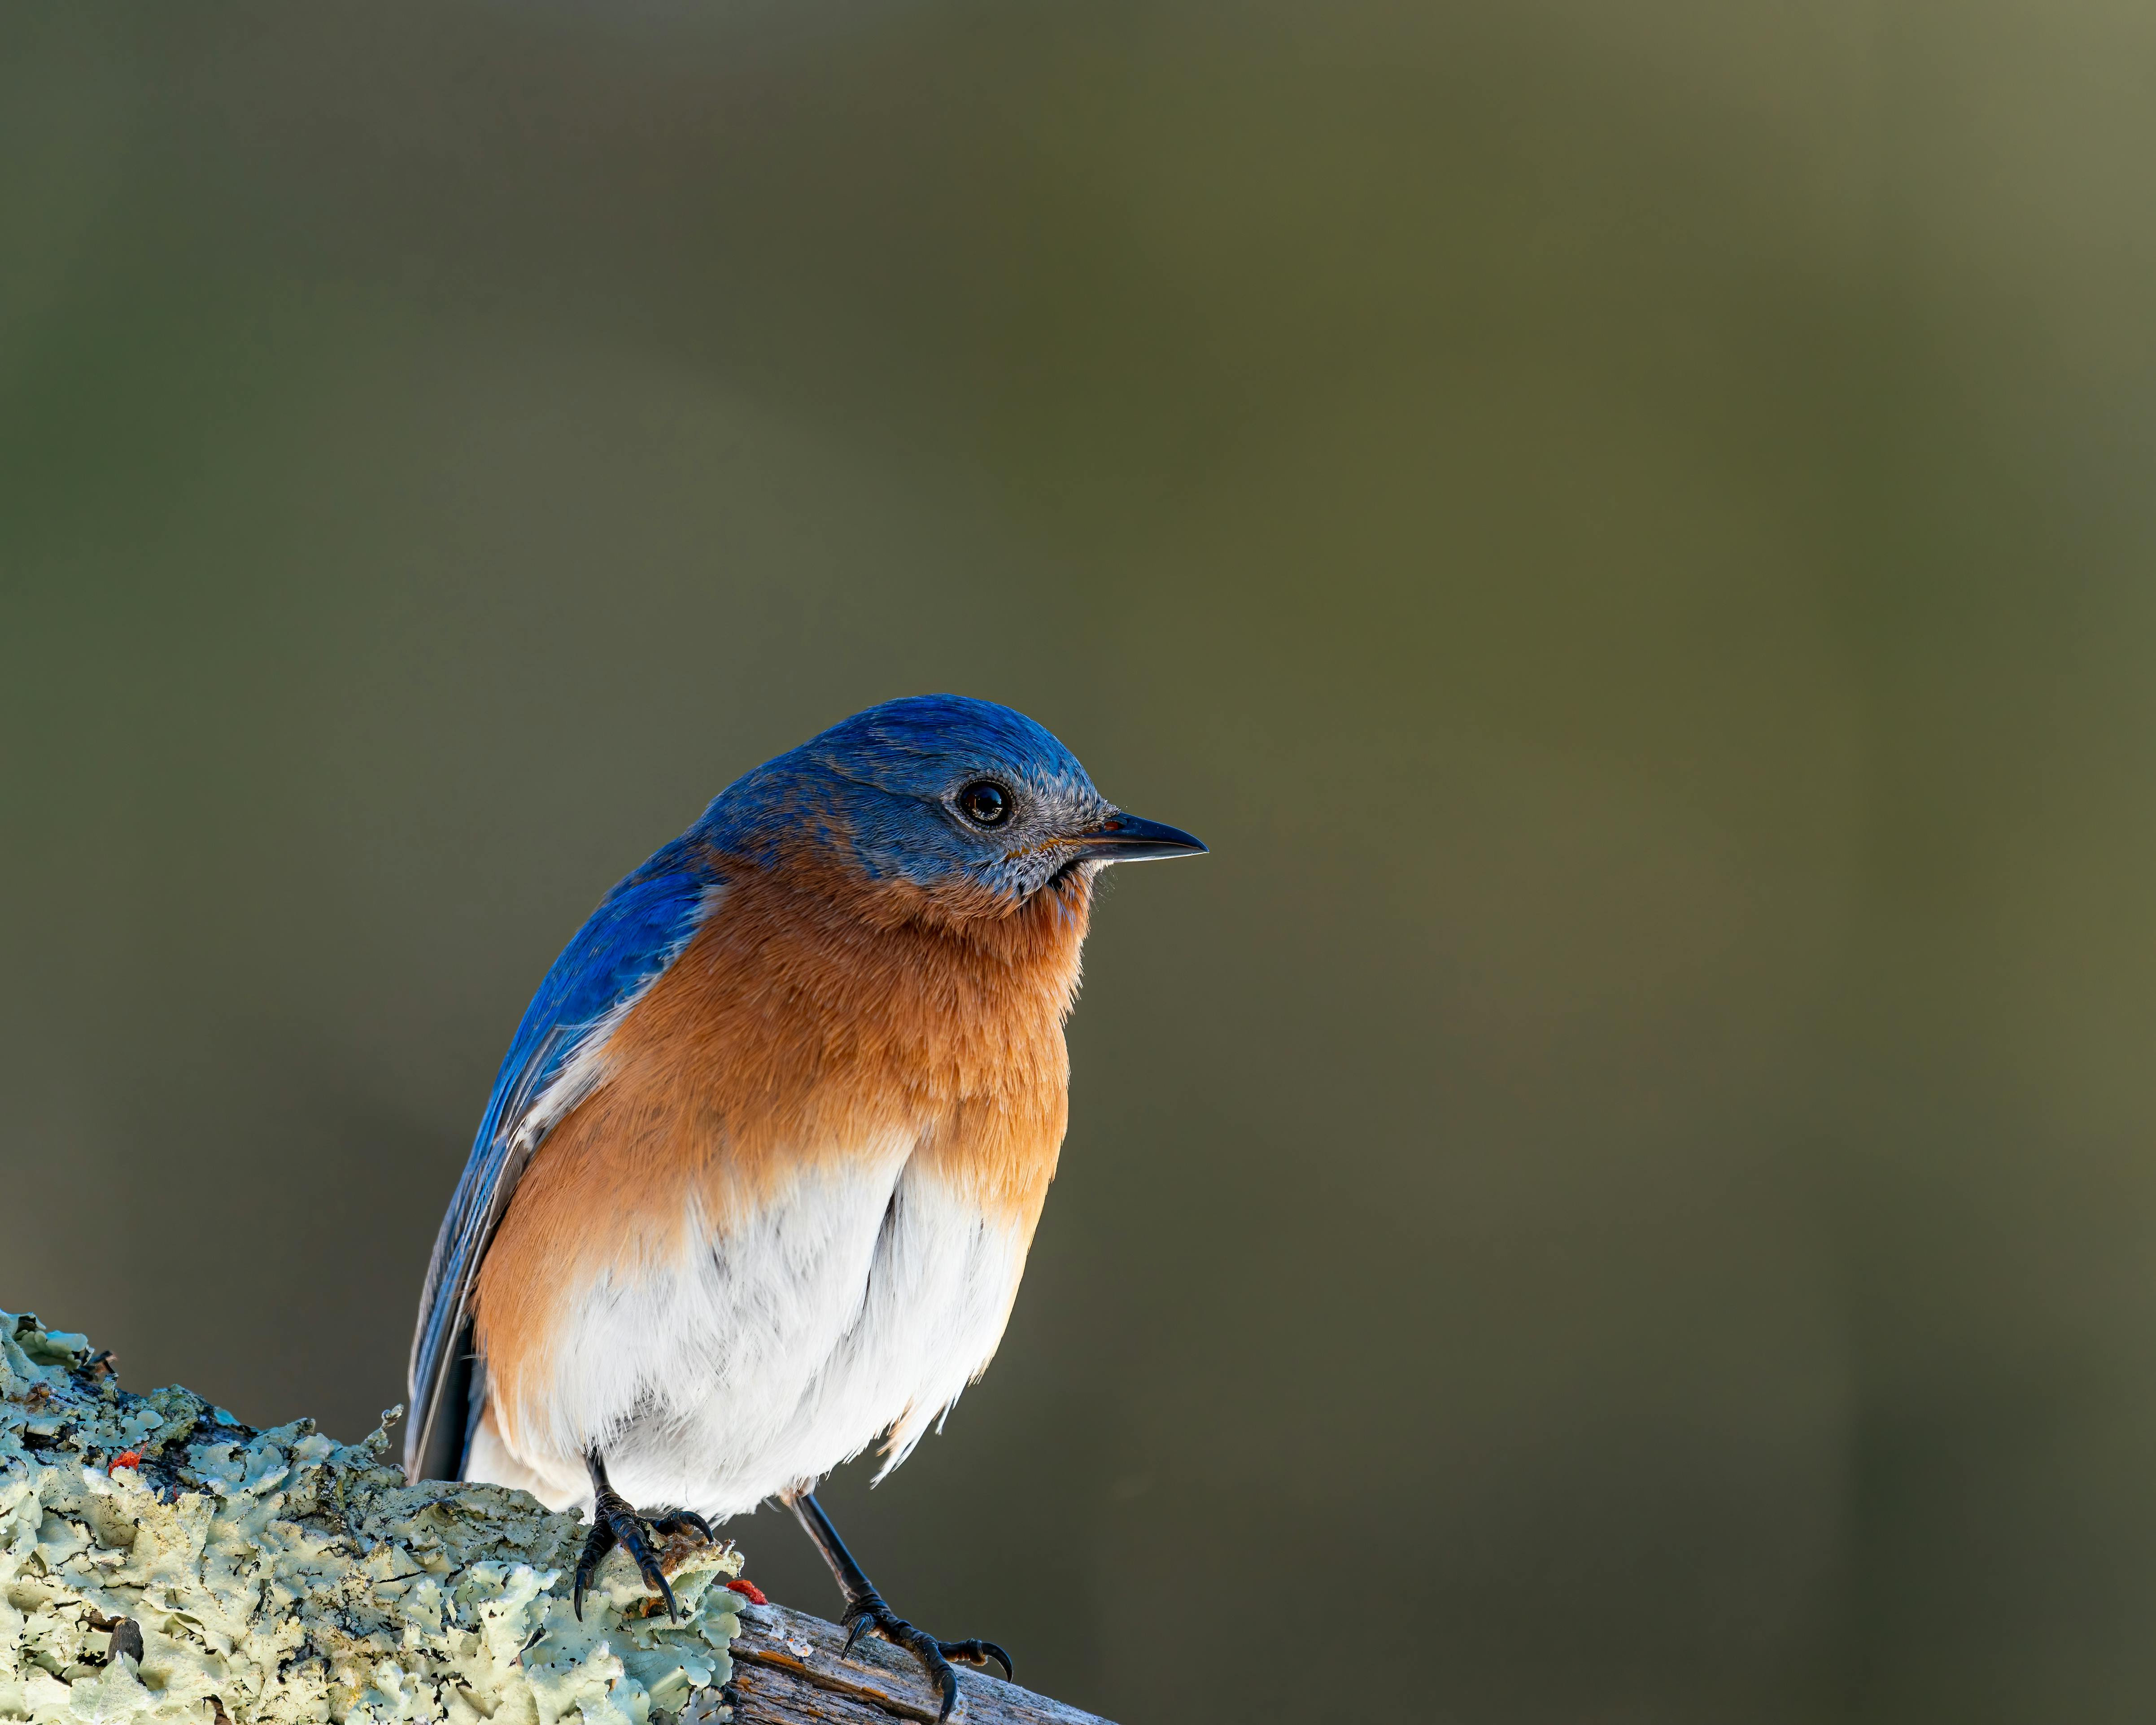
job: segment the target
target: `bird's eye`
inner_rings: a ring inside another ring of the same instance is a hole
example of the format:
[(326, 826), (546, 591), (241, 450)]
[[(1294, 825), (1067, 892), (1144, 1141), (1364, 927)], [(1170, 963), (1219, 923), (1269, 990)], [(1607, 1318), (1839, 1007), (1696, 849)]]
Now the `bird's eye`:
[(958, 794), (957, 805), (968, 819), (981, 826), (990, 827), (1000, 824), (1009, 817), (1011, 798), (1002, 786), (988, 781), (981, 781), (967, 785)]

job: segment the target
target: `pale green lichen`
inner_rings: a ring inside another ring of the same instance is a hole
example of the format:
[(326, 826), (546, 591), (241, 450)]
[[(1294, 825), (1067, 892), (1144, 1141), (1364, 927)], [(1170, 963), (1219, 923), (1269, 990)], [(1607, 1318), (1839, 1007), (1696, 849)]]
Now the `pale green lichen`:
[(355, 1447), (333, 1443), (306, 1420), (258, 1433), (188, 1391), (124, 1392), (79, 1335), (45, 1330), (34, 1318), (0, 1312), (0, 1717), (48, 1725), (384, 1725), (391, 1720), (483, 1725), (663, 1725), (696, 1699), (699, 1716), (718, 1711), (712, 1688), (726, 1681), (742, 1598), (721, 1584), (741, 1566), (731, 1548), (670, 1542), (663, 1556), (682, 1616), (671, 1623), (619, 1550), (603, 1564), (579, 1623), (567, 1594), (584, 1523), (492, 1486), (408, 1485), (383, 1461), (384, 1430)]

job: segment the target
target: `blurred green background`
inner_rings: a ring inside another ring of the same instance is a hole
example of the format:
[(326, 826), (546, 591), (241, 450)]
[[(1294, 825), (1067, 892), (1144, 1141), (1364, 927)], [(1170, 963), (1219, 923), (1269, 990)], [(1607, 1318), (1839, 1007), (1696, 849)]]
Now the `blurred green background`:
[[(311, 1412), (350, 1438), (398, 1398), (420, 1271), (501, 1050), (532, 984), (600, 892), (738, 773), (870, 701), (950, 688), (1018, 704), (1067, 740), (1111, 798), (1206, 836), (1212, 858), (1116, 878), (1096, 921), (1064, 1166), (998, 1364), (886, 1487), (840, 1482), (833, 1507), (898, 1608), (945, 1634), (998, 1636), (1031, 1683), (1128, 1721), (2140, 1721), (2156, 1692), (2156, 10), (2107, 0), (1748, 5), (920, 0), (48, 7), (0, 9), (0, 1303), (93, 1332), (136, 1387), (182, 1380), (261, 1423)], [(773, 1593), (827, 1612), (836, 1598), (790, 1521), (737, 1527)]]

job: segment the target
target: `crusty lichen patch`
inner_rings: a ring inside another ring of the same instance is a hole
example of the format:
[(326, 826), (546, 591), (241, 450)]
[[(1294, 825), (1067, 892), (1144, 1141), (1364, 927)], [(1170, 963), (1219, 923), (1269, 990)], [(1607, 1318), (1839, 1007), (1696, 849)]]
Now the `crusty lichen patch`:
[(585, 1525), (575, 1516), (550, 1513), (526, 1494), (487, 1486), (408, 1485), (382, 1461), (384, 1432), (355, 1447), (333, 1443), (305, 1420), (259, 1433), (181, 1389), (140, 1396), (121, 1390), (80, 1336), (45, 1330), (34, 1318), (0, 1312), (0, 1717), (50, 1725), (302, 1725), (302, 1722), (430, 1721), (449, 1725), (663, 1725), (701, 1692), (726, 1681), (741, 1597), (720, 1584), (741, 1566), (732, 1549), (675, 1543), (664, 1557), (683, 1618), (671, 1624), (621, 1552), (608, 1557), (578, 1623), (567, 1595)]

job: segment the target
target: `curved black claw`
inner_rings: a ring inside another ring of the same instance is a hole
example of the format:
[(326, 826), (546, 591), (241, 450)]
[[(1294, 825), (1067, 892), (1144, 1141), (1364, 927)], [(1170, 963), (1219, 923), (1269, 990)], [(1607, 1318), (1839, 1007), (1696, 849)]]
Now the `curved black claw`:
[(1002, 1666), (1007, 1679), (1015, 1675), (1009, 1655), (997, 1644), (977, 1639), (958, 1641), (942, 1641), (898, 1617), (879, 1595), (872, 1591), (850, 1604), (841, 1621), (848, 1632), (843, 1651), (848, 1654), (870, 1628), (882, 1638), (911, 1652), (941, 1692), (938, 1725), (963, 1718), (963, 1703), (952, 1660), (983, 1667), (992, 1659)]
[(939, 1642), (939, 1649), (947, 1658), (971, 1666), (983, 1667), (992, 1660), (1002, 1666), (1006, 1680), (1014, 1681), (1014, 1668), (1009, 1654), (998, 1644), (976, 1638), (959, 1642)]
[(647, 1584), (665, 1601), (670, 1618), (678, 1620), (679, 1612), (670, 1586), (644, 1537), (645, 1527), (660, 1536), (696, 1531), (706, 1543), (716, 1538), (706, 1519), (694, 1512), (668, 1507), (640, 1512), (609, 1488), (601, 1488), (595, 1497), (593, 1528), (585, 1543), (575, 1571), (572, 1599), (573, 1612), (580, 1621), (584, 1595), (601, 1562), (618, 1543), (630, 1553)]

